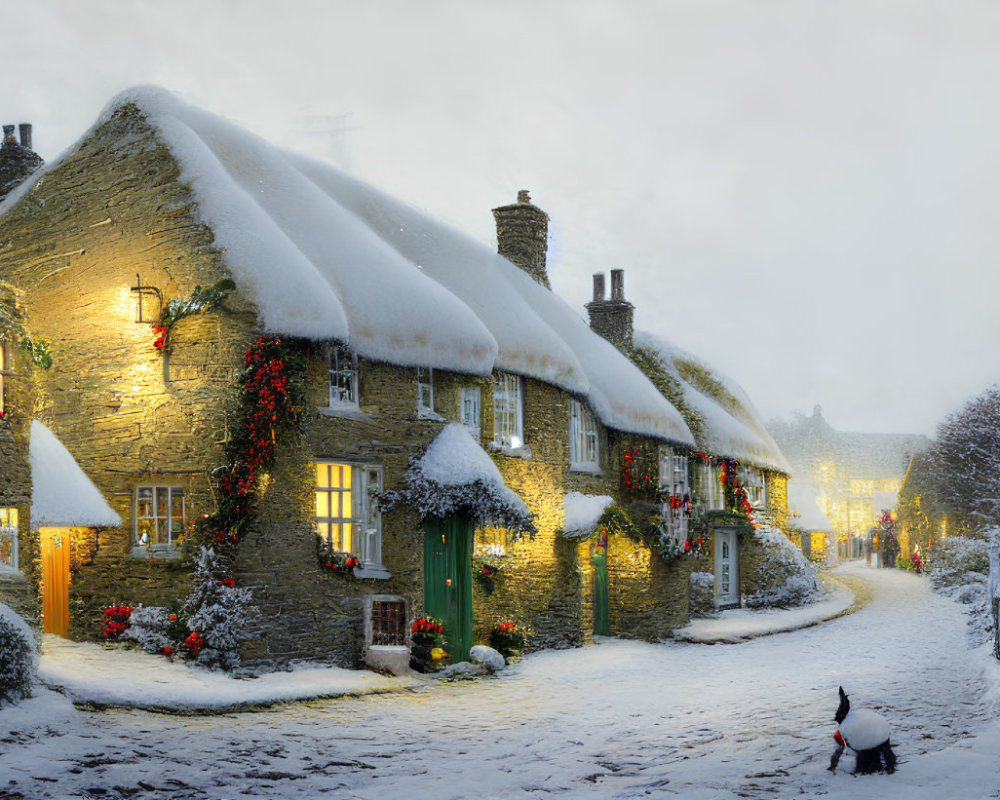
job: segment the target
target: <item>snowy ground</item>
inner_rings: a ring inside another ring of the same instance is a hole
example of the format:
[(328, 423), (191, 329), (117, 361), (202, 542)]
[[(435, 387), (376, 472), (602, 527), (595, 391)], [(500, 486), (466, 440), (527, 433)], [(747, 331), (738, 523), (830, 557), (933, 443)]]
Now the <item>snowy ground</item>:
[[(985, 650), (969, 648), (963, 609), (931, 592), (927, 580), (911, 574), (853, 566), (844, 571), (873, 583), (874, 599), (861, 611), (812, 627), (735, 644), (651, 644), (610, 640), (583, 649), (535, 654), (493, 679), (451, 684), (433, 682), (390, 693), (310, 701), (252, 713), (176, 717), (139, 710), (77, 711), (64, 696), (46, 690), (22, 705), (0, 711), (0, 797), (309, 798), (502, 798), (526, 796), (625, 798), (655, 796), (691, 798), (884, 798), (974, 800), (1000, 796), (1000, 722), (996, 721), (1000, 669)], [(835, 775), (828, 772), (838, 688), (842, 683), (855, 704), (878, 708), (892, 723), (900, 769), (894, 776), (851, 776), (848, 754)], [(135, 670), (124, 664), (119, 673), (104, 676), (109, 684), (124, 683)]]

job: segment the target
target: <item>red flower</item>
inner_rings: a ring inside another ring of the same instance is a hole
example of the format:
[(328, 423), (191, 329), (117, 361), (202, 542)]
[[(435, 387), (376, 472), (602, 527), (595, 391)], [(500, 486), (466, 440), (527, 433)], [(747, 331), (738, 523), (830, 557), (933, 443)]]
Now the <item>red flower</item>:
[(167, 655), (171, 655), (173, 651), (172, 647), (167, 646), (162, 648), (162, 652)]
[(231, 588), (235, 588), (235, 580), (232, 578), (226, 578), (219, 581), (219, 584)]
[(163, 349), (165, 346), (165, 342), (167, 334), (167, 328), (159, 325), (154, 325), (153, 327), (154, 333), (158, 335), (153, 344), (158, 349)]

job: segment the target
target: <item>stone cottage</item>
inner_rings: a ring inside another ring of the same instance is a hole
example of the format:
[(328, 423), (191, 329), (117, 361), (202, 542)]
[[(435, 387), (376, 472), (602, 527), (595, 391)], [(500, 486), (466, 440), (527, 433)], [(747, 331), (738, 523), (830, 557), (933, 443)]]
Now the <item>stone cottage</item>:
[(787, 484), (791, 468), (743, 389), (728, 377), (659, 336), (633, 329), (634, 306), (625, 298), (623, 269), (611, 270), (611, 297), (606, 296), (605, 274), (593, 275), (593, 299), (587, 306), (591, 327), (629, 357), (681, 413), (695, 440), (695, 448), (659, 448), (654, 468), (673, 501), (662, 511), (677, 541), (699, 541), (707, 548), (708, 560), (699, 569), (713, 572), (715, 605), (721, 608), (739, 605), (742, 596), (758, 592), (754, 577), (757, 564), (768, 556), (752, 534), (753, 526), (784, 526), (788, 520)]
[[(500, 254), (327, 165), (274, 148), (257, 137), (160, 90), (145, 88), (121, 94), (72, 149), (0, 204), (0, 278), (20, 291), (31, 338), (45, 344), (51, 366), (31, 371), (26, 403), (9, 421), (19, 453), (27, 452), (31, 419), (41, 422), (102, 495), (112, 515), (64, 528), (74, 559), (65, 567), (66, 611), (70, 638), (99, 638), (105, 608), (115, 604), (176, 606), (191, 590), (193, 545), (224, 509), (244, 501), (256, 510), (239, 534), (228, 582), (249, 590), (260, 613), (243, 656), (266, 665), (304, 657), (398, 669), (413, 618), (426, 614), (445, 620), (453, 658), (503, 620), (527, 630), (530, 647), (576, 645), (594, 631), (660, 638), (687, 619), (687, 566), (655, 556), (649, 541), (627, 526), (592, 521), (583, 540), (565, 535), (567, 497), (621, 499), (625, 456), (640, 449), (682, 451), (696, 443), (681, 415), (643, 374), (546, 287), (544, 215), (526, 196), (495, 210)], [(271, 397), (246, 409), (246, 377), (262, 346), (274, 349), (266, 365), (282, 372), (268, 388), (286, 390), (285, 369), (295, 365), (299, 390), (282, 429)], [(423, 460), (451, 423), (464, 425), (474, 453), (456, 445), (451, 484), (425, 480)], [(32, 530), (22, 458), (3, 488), (23, 534)], [(21, 566), (45, 591), (39, 534), (26, 534), (20, 545)], [(476, 447), (494, 463), (502, 486), (470, 468)], [(511, 489), (528, 513), (521, 518), (514, 502), (492, 504)], [(246, 428), (263, 420), (265, 435), (246, 444)], [(220, 548), (238, 536), (228, 527), (215, 533)]]

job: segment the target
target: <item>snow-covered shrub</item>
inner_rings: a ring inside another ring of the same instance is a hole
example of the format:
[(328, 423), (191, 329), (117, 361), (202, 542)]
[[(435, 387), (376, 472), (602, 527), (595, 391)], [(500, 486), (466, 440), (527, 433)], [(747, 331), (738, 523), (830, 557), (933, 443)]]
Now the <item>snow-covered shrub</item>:
[(750, 608), (799, 606), (816, 598), (820, 590), (817, 569), (780, 529), (764, 526), (755, 528), (749, 542), (752, 554), (746, 561), (749, 565), (748, 574), (743, 576), (748, 592), (744, 600), (745, 605)]
[(167, 607), (147, 606), (140, 605), (132, 609), (128, 619), (128, 627), (117, 636), (121, 640), (134, 641), (148, 653), (171, 653), (175, 643), (175, 636), (172, 630), (176, 617)]
[(715, 605), (714, 590), (714, 574), (710, 572), (692, 572), (690, 578), (690, 617), (705, 617), (716, 616), (718, 612)]
[(249, 588), (237, 587), (232, 578), (225, 577), (226, 571), (221, 560), (212, 549), (203, 547), (195, 566), (195, 585), (184, 606), (188, 630), (199, 633), (201, 642), (197, 654), (197, 662), (211, 668), (234, 669), (240, 665), (242, 644), (249, 638), (259, 613), (258, 609), (251, 605), (252, 592)]
[(970, 627), (977, 642), (986, 641), (992, 634), (992, 612), (988, 591), (989, 556), (988, 551), (989, 544), (986, 540), (955, 536), (936, 542), (928, 560), (927, 572), (935, 589), (967, 607)]
[(21, 617), (6, 605), (0, 603), (0, 705), (8, 702), (12, 703), (31, 696), (31, 686), (37, 665), (38, 655), (34, 633)]

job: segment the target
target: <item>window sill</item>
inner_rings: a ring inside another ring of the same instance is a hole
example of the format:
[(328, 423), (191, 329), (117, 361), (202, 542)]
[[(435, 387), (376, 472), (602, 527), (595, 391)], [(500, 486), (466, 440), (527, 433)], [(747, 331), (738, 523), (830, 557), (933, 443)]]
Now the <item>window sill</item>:
[(426, 408), (418, 408), (416, 416), (418, 420), (424, 420), (442, 422), (446, 421), (444, 417), (430, 409)]
[(368, 579), (388, 579), (393, 576), (383, 565), (366, 565), (364, 566), (355, 568), (353, 574), (355, 578)]
[(488, 447), (489, 451), (502, 454), (507, 456), (521, 458), (528, 460), (532, 458), (531, 448), (527, 445), (523, 445), (519, 447), (513, 447), (492, 442)]
[(176, 560), (180, 559), (180, 554), (175, 545), (134, 545), (127, 555), (131, 558), (167, 560)]
[(318, 413), (322, 416), (337, 418), (350, 419), (363, 422), (370, 424), (374, 424), (374, 420), (368, 415), (361, 411), (359, 407), (348, 405), (340, 406), (323, 406), (317, 407)]
[(598, 464), (577, 463), (571, 463), (569, 468), (571, 472), (584, 473), (596, 476), (603, 476), (603, 471)]

